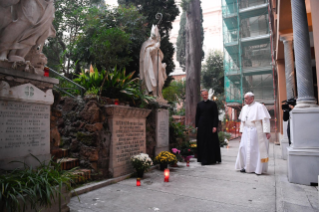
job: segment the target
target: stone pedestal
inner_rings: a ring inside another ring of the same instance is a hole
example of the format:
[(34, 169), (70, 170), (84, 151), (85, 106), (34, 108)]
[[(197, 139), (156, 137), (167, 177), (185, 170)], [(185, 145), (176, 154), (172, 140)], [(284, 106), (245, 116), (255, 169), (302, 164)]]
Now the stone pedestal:
[(281, 141), (280, 139), (280, 144), (282, 151), (282, 159), (287, 160), (287, 149), (289, 146), (289, 142), (287, 134), (287, 131), (288, 121), (283, 121), (283, 135)]
[(155, 155), (159, 154), (162, 151), (169, 151), (169, 113), (168, 109), (157, 109), (156, 112), (156, 144)]
[(318, 169), (319, 159), (319, 132), (318, 128), (319, 124), (319, 107), (310, 107), (308, 108), (295, 108), (290, 112), (291, 120), (291, 137), (292, 145), (286, 149), (288, 149), (288, 178), (289, 182), (307, 185), (310, 185), (310, 183), (318, 183), (319, 167)]
[(141, 153), (146, 153), (146, 118), (152, 110), (136, 108), (124, 106), (119, 106), (111, 105), (105, 107), (106, 112), (108, 117), (108, 126), (111, 133), (110, 158), (109, 166), (109, 170), (111, 177), (118, 177), (130, 173), (134, 171), (130, 161), (131, 156)]
[(51, 89), (54, 84), (58, 84), (59, 80), (18, 71), (5, 69), (0, 68), (0, 169), (12, 169), (24, 166), (20, 163), (8, 163), (11, 161), (21, 161), (31, 166), (35, 167), (39, 165), (38, 161), (31, 156), (31, 153), (41, 161), (50, 160), (50, 106), (54, 101), (53, 93)]

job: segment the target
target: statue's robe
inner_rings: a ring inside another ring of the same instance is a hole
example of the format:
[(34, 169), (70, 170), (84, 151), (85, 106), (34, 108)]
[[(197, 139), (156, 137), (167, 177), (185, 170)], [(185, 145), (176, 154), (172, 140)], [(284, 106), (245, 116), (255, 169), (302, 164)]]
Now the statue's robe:
[(235, 166), (235, 170), (240, 170), (244, 168), (246, 172), (254, 172), (257, 174), (267, 173), (268, 169), (268, 160), (269, 162), (268, 152), (269, 142), (267, 138), (265, 133), (270, 133), (270, 116), (265, 106), (257, 102), (254, 102), (249, 105), (245, 105), (242, 109), (239, 118), (241, 121), (240, 132), (242, 132), (242, 136), (236, 161)]
[(197, 136), (197, 161), (200, 162), (204, 165), (214, 164), (217, 162), (221, 163), (221, 158), (220, 145), (218, 137), (218, 132), (214, 133), (212, 131), (214, 127), (218, 130), (218, 111), (217, 106), (215, 102), (210, 100), (202, 101), (197, 104), (196, 114), (196, 118)]
[[(166, 64), (161, 62), (163, 61), (164, 56), (158, 45), (157, 47), (156, 45), (157, 41), (155, 39), (149, 38), (148, 40), (144, 42), (141, 48), (140, 55), (140, 78), (143, 82), (143, 88), (144, 88), (149, 92), (153, 92), (153, 94), (162, 98), (162, 94), (161, 91), (164, 85), (165, 81), (167, 77), (166, 72)], [(157, 94), (157, 87), (159, 87), (159, 94)], [(157, 80), (157, 71), (158, 70), (158, 74), (159, 76)], [(157, 65), (158, 65), (158, 69), (157, 69)], [(157, 82), (158, 79), (158, 84)]]

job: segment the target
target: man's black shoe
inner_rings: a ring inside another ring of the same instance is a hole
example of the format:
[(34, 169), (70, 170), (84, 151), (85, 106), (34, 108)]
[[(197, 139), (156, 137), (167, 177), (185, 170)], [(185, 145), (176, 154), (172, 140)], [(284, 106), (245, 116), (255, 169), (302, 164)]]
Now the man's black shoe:
[(240, 172), (245, 173), (246, 172), (244, 168), (240, 170)]

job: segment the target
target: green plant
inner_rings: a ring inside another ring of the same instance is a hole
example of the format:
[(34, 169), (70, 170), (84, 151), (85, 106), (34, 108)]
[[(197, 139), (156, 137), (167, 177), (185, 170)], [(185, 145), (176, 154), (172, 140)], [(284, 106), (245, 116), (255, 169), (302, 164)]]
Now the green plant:
[(219, 132), (218, 133), (218, 138), (220, 143), (220, 147), (222, 147), (226, 145), (229, 145), (227, 144), (229, 143), (225, 142), (225, 139), (229, 140), (231, 137), (232, 136), (228, 133), (221, 131)]
[(135, 72), (129, 73), (131, 74), (126, 75), (126, 71), (124, 68), (122, 71), (118, 71), (116, 66), (112, 72), (107, 72), (102, 83), (101, 88), (101, 93), (103, 96), (107, 96), (111, 98), (117, 98), (122, 97), (124, 93), (127, 96), (133, 96), (136, 90), (138, 78), (133, 78)]
[[(62, 185), (66, 186), (67, 190), (71, 190), (71, 183), (76, 176), (70, 172), (74, 170), (67, 171), (61, 170), (60, 164), (56, 163), (51, 160), (46, 164), (33, 155), (32, 155), (40, 164), (37, 168), (29, 167), (26, 163), (20, 162), (24, 165), (24, 169), (17, 169), (0, 175), (0, 207), (1, 211), (5, 209), (8, 211), (24, 211), (27, 204), (30, 204), (31, 208), (38, 211), (42, 208), (46, 208), (52, 206), (52, 199), (55, 203), (57, 195), (60, 207), (61, 207), (61, 194)], [(19, 162), (18, 160), (13, 162)]]
[(163, 151), (161, 152), (155, 157), (154, 162), (157, 164), (175, 164), (177, 163), (177, 159), (175, 155), (167, 151)]
[(79, 84), (84, 87), (87, 91), (91, 90), (92, 91), (98, 89), (101, 85), (106, 72), (107, 71), (103, 70), (100, 73), (96, 67), (94, 67), (90, 72), (86, 72), (82, 70), (82, 71), (79, 75), (75, 75), (78, 77), (73, 80), (73, 81)]

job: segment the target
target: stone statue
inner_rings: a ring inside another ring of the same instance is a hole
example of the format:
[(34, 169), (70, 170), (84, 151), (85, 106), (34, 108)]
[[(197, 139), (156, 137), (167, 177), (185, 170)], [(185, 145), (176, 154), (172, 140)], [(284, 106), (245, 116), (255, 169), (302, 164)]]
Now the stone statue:
[(4, 67), (8, 68), (9, 65), (17, 69), (26, 71), (38, 74), (43, 76), (43, 68), (47, 62), (46, 57), (41, 53), (44, 43), (48, 37), (55, 37), (56, 32), (52, 24), (54, 17), (54, 10), (53, 0), (1, 0), (0, 5), (0, 67)]
[(158, 102), (167, 103), (164, 99), (162, 95), (162, 89), (164, 85), (165, 81), (167, 77), (166, 72), (166, 64), (162, 62), (164, 56), (160, 48), (160, 36), (158, 28), (156, 25), (152, 25), (151, 35), (149, 39), (143, 43), (140, 53), (140, 65), (139, 69), (140, 73), (140, 78), (142, 81), (142, 88), (146, 90), (148, 93), (152, 93), (157, 99)]

